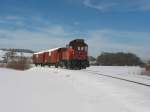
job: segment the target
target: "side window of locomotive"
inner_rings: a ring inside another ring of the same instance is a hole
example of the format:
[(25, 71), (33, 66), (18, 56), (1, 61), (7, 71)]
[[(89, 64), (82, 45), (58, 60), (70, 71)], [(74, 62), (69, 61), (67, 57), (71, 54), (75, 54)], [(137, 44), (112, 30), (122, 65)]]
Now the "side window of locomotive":
[(78, 47), (78, 50), (80, 50), (80, 47)]
[(38, 54), (36, 54), (36, 58), (38, 58)]
[(85, 51), (85, 47), (83, 47), (83, 51)]
[(49, 52), (49, 56), (51, 56), (51, 52)]

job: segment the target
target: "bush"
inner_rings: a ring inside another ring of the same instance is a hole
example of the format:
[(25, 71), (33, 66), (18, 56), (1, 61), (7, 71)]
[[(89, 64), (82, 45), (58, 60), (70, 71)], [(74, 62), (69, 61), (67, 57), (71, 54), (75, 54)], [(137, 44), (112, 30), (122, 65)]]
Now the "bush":
[(0, 63), (0, 68), (5, 68), (6, 66), (6, 64), (4, 63)]
[(146, 69), (142, 71), (142, 75), (145, 75), (150, 76), (150, 70), (147, 71)]
[(13, 60), (7, 63), (7, 68), (10, 68), (18, 70), (26, 70), (30, 68), (31, 68), (30, 64), (28, 60), (29, 59), (23, 58), (17, 60)]

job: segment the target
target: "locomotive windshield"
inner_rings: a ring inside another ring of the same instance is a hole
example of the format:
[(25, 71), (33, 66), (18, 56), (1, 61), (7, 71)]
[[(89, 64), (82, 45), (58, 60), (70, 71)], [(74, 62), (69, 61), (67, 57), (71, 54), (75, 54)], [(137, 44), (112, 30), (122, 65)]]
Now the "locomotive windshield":
[(69, 48), (71, 48), (77, 51), (87, 51), (88, 50), (88, 46), (87, 45), (84, 41), (83, 39), (78, 39), (71, 41), (69, 44)]
[(87, 46), (78, 46), (77, 49), (79, 51), (87, 51)]

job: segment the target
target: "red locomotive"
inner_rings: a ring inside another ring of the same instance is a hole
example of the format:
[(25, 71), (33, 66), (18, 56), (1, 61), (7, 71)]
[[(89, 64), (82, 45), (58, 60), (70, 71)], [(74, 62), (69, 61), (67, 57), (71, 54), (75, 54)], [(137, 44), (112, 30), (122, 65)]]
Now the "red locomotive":
[(43, 66), (47, 65), (50, 66), (54, 65), (57, 69), (58, 66), (63, 67), (69, 69), (83, 69), (89, 66), (88, 55), (88, 46), (84, 41), (83, 39), (78, 39), (71, 41), (66, 47), (51, 49), (52, 50), (47, 50), (40, 52), (38, 52), (33, 54), (33, 62), (36, 66), (39, 65)]

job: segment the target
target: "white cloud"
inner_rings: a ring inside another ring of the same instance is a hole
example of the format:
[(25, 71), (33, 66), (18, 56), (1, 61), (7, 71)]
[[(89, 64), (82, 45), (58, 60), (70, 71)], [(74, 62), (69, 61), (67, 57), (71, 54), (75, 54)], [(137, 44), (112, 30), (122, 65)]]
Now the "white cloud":
[(124, 11), (122, 12), (137, 11), (149, 11), (150, 9), (150, 0), (122, 0), (124, 1), (120, 0), (121, 1), (117, 0), (99, 0), (101, 1), (97, 0), (82, 0), (84, 5), (90, 8), (93, 8), (98, 10), (102, 12), (109, 11), (121, 12)]
[(77, 26), (80, 25), (80, 22), (79, 22), (75, 21), (77, 22), (72, 23)]
[(8, 20), (16, 20), (21, 19), (17, 16), (6, 16), (5, 19)]
[(101, 4), (101, 3), (96, 4), (92, 3), (92, 0), (84, 0), (83, 3), (85, 6), (96, 9), (101, 11), (105, 11), (111, 9), (114, 5), (115, 7), (116, 3), (105, 3)]
[(67, 38), (63, 36), (70, 35), (70, 34), (65, 31), (61, 26), (57, 26), (56, 28), (54, 25), (54, 28), (42, 28), (44, 29), (38, 32), (31, 31), (27, 30), (14, 30), (16, 31), (8, 30), (0, 30), (0, 47), (13, 48), (23, 48), (36, 49), (44, 49), (56, 47), (61, 46), (65, 46), (65, 42), (66, 43), (72, 38)]
[[(0, 23), (5, 25), (9, 25), (9, 29), (10, 28), (15, 26), (16, 27), (24, 27), (25, 25), (24, 20), (26, 20), (22, 17), (16, 16), (1, 16), (0, 19)], [(0, 25), (0, 27), (1, 27), (1, 26)], [(2, 27), (3, 27), (3, 26), (2, 25)]]
[(9, 15), (7, 16), (2, 16), (1, 15), (0, 20), (7, 21), (15, 21), (23, 19), (24, 18), (18, 17), (20, 16)]
[(53, 26), (44, 28), (42, 28), (40, 30), (49, 34), (52, 35), (59, 37), (62, 37), (70, 35), (70, 33), (66, 31), (65, 30), (62, 26), (58, 25)]

